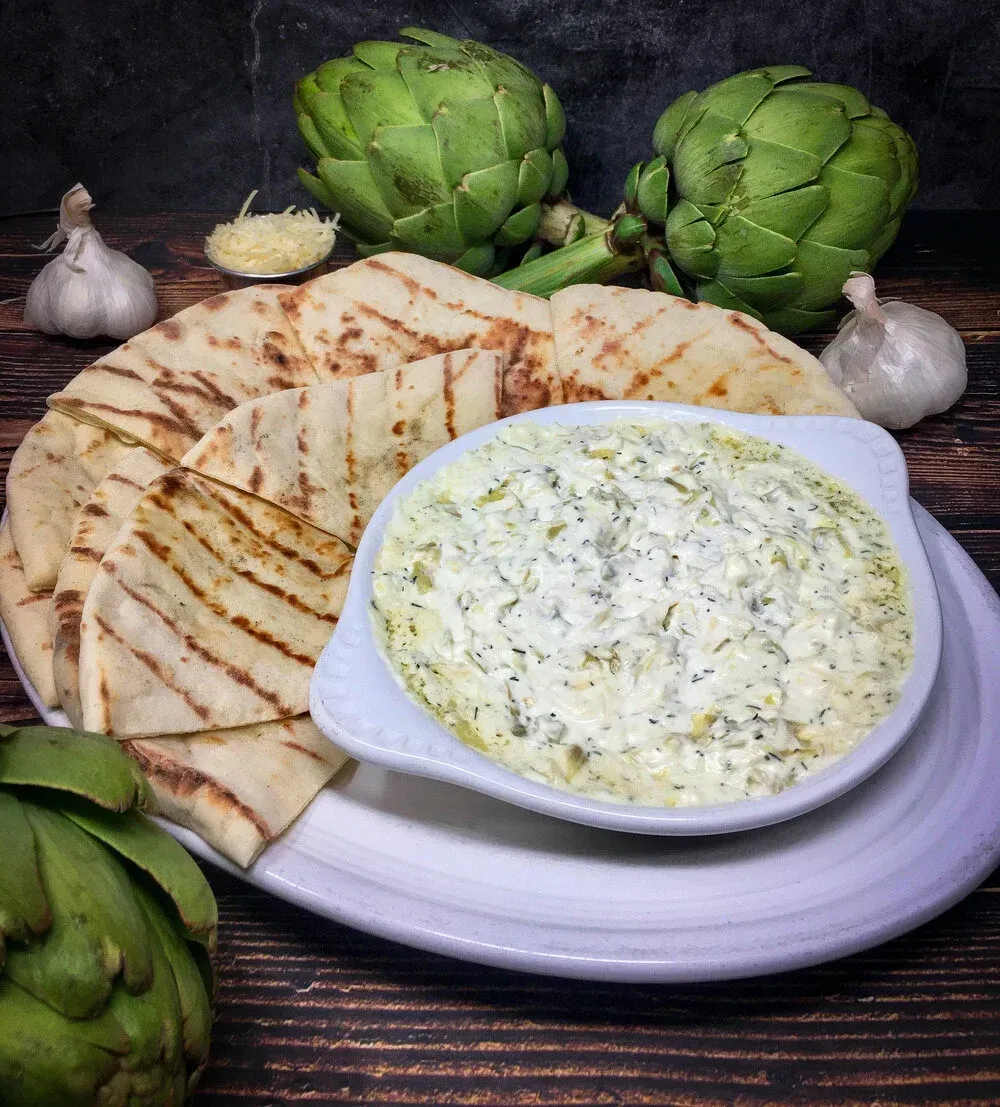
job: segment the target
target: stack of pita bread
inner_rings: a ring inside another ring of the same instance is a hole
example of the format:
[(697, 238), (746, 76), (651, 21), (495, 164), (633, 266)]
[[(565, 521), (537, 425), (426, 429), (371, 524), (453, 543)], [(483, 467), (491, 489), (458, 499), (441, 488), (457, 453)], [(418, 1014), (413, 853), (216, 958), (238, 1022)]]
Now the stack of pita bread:
[(23, 667), (46, 705), (61, 705), (74, 725), (118, 737), (148, 774), (162, 811), (242, 866), (285, 829), (347, 760), (317, 732), (307, 713), (309, 675), (341, 612), (355, 545), (381, 499), (410, 467), (452, 438), (509, 414), (576, 400), (629, 398), (665, 400), (753, 412), (857, 415), (815, 358), (743, 315), (643, 290), (577, 285), (546, 301), (509, 291), (413, 254), (382, 254), (296, 288), (262, 285), (209, 298), (145, 332), (84, 370), (49, 401), (50, 412), (28, 433), (12, 462), (7, 484), (8, 519), (0, 531), (0, 612)]

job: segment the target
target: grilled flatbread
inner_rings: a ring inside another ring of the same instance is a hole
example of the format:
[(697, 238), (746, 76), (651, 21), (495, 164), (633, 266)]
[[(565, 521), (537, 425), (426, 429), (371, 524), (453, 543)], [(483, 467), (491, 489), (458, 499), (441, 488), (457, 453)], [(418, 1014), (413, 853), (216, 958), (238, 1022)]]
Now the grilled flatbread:
[(168, 471), (170, 466), (151, 451), (138, 447), (129, 450), (122, 462), (94, 490), (89, 500), (78, 515), (70, 539), (69, 548), (61, 564), (53, 597), (52, 664), (58, 698), (72, 725), (80, 728), (83, 724), (79, 688), (80, 621), (85, 600), (104, 554), (118, 530), (143, 495), (149, 483)]
[(349, 758), (322, 736), (308, 716), (185, 737), (128, 740), (122, 745), (136, 759), (152, 785), (159, 812), (180, 825), (188, 827), (230, 860), (243, 867), (250, 865), (265, 845), (282, 833)]
[(21, 563), (12, 541), (8, 519), (0, 528), (0, 616), (6, 628), (16, 655), (25, 673), (44, 704), (51, 707), (58, 706), (58, 701), (53, 677), (52, 654), (53, 647), (49, 626), (52, 603), (52, 592), (32, 592), (27, 586)]
[(144, 332), (82, 371), (61, 391), (49, 397), (49, 405), (80, 420), (111, 429), (135, 443), (144, 445), (173, 460), (179, 460), (227, 411), (252, 398), (284, 389), (304, 386), (318, 380), (278, 302), (279, 286), (259, 285), (210, 297)]
[(503, 370), (503, 357), (496, 352), (471, 350), (439, 355), (395, 369), (279, 393), (240, 406), (223, 419), (182, 461), (183, 466), (257, 495), (354, 545), (382, 499), (411, 467), (451, 439), (499, 418)]
[(105, 430), (86, 425), (57, 412), (49, 412), (30, 429), (12, 459), (7, 479), (7, 498), (12, 539), (20, 557), (28, 589), (47, 592), (54, 587), (60, 563), (68, 547), (71, 527), (79, 509), (87, 502), (94, 488), (129, 451), (129, 446)]
[(80, 630), (80, 691), (84, 728), (123, 737), (189, 733), (290, 717), (307, 711), (309, 680), (313, 666), (338, 621), (352, 560), (343, 543), (260, 499), (177, 468), (152, 483), (121, 528), (104, 557), (85, 601)]
[(561, 390), (555, 362), (550, 309), (546, 301), (523, 293), (509, 291), (456, 269), (413, 254), (383, 253), (283, 292), (280, 299), (306, 351), (323, 379), (333, 379), (386, 370), (440, 353), (471, 348), (498, 350), (508, 359), (502, 414), (506, 415), (561, 403)]
[(551, 299), (557, 356), (566, 402), (608, 399), (647, 399), (699, 405), (757, 414), (821, 414), (859, 417), (857, 411), (816, 358), (747, 315), (651, 291), (593, 285), (577, 285), (556, 293)]

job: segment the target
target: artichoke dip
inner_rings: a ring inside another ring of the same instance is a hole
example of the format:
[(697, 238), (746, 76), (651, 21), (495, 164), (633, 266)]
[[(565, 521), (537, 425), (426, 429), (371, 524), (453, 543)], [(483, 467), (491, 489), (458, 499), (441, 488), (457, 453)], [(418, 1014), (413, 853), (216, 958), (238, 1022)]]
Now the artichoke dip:
[(458, 737), (520, 775), (603, 800), (662, 806), (716, 803), (777, 793), (849, 752), (893, 708), (912, 661), (913, 618), (904, 571), (882, 521), (855, 493), (789, 449), (708, 424), (651, 421), (574, 427), (515, 424), (438, 472), (398, 503), (375, 565), (372, 615), (380, 647), (408, 693)]

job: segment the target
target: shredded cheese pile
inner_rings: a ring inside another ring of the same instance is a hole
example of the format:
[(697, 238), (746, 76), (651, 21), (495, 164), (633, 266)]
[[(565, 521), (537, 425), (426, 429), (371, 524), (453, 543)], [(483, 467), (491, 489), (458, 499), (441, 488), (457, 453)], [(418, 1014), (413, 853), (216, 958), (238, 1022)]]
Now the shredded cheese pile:
[(247, 211), (257, 191), (248, 197), (236, 219), (229, 223), (217, 225), (205, 242), (205, 254), (214, 263), (236, 272), (258, 275), (277, 275), (299, 270), (322, 261), (333, 248), (339, 223), (339, 214), (330, 219), (321, 219), (314, 209), (296, 211), (292, 205), (280, 213), (252, 214)]

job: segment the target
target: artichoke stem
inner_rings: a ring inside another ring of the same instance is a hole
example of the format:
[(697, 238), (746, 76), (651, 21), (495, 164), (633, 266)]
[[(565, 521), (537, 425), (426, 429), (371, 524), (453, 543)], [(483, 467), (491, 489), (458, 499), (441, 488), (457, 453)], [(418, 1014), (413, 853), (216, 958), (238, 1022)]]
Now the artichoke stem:
[(646, 262), (641, 248), (618, 253), (610, 246), (608, 232), (589, 236), (494, 278), (494, 283), (508, 289), (522, 291), (547, 298), (564, 287), (578, 283), (604, 283), (624, 274), (641, 270)]
[(609, 221), (578, 208), (568, 200), (562, 199), (552, 204), (543, 202), (536, 238), (558, 247), (569, 245), (584, 237), (601, 233), (609, 227)]

